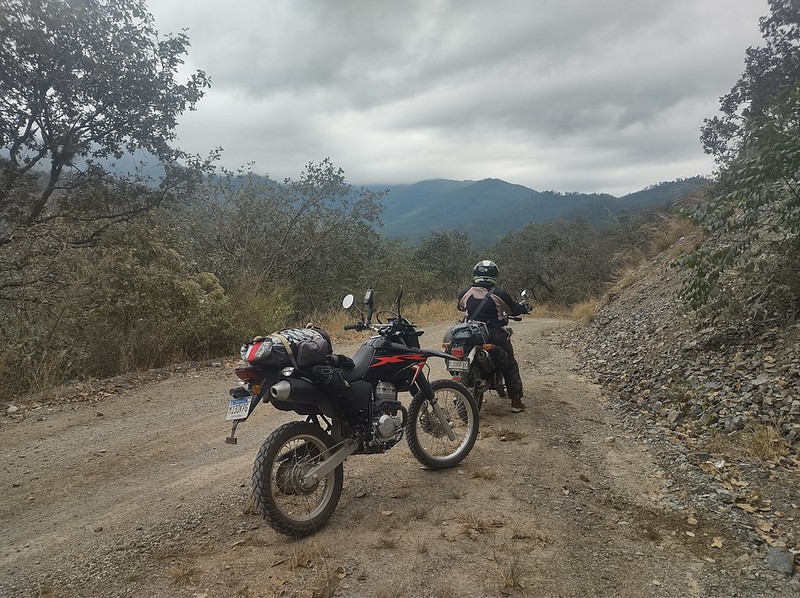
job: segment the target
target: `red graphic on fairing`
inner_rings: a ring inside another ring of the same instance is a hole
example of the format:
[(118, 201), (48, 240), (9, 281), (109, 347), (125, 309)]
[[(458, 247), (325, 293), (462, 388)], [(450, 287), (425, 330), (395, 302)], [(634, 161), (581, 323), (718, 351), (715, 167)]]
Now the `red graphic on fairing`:
[(370, 368), (379, 367), (389, 364), (401, 364), (407, 362), (425, 362), (427, 358), (425, 356), (418, 354), (398, 354), (400, 355), (382, 356), (376, 356)]

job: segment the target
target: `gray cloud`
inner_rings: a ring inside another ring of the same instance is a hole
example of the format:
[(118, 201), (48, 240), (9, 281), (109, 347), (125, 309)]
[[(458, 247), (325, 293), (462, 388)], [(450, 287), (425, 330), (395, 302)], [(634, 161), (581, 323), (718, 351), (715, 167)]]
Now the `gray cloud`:
[(277, 178), (297, 176), (307, 162), (330, 157), (354, 184), (413, 182), (427, 178), (500, 178), (537, 189), (626, 193), (659, 181), (711, 172), (712, 164), (698, 143), (702, 119), (716, 114), (719, 96), (727, 92), (742, 72), (745, 47), (759, 44), (758, 17), (767, 13), (766, 0), (604, 0), (422, 0), (402, 2), (369, 0), (241, 0), (222, 3), (205, 0), (162, 0), (151, 5), (159, 31), (187, 29), (192, 45), (186, 69), (201, 68), (210, 74), (215, 85), (194, 113), (184, 116), (179, 131), (183, 149), (202, 153), (216, 144), (225, 147), (224, 162), (232, 167), (255, 160), (257, 170)]

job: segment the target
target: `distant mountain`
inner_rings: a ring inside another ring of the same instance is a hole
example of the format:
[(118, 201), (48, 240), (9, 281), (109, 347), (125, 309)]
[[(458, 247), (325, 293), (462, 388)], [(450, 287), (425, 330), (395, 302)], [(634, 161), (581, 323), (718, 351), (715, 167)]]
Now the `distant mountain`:
[(456, 229), (468, 232), (477, 247), (489, 245), (508, 233), (522, 228), (532, 222), (543, 223), (561, 218), (570, 219), (584, 217), (597, 226), (607, 225), (624, 212), (636, 212), (652, 206), (665, 206), (694, 190), (706, 180), (701, 177), (661, 183), (621, 197), (604, 194), (563, 193), (552, 191), (536, 191), (521, 185), (512, 184), (498, 179), (487, 179), (479, 181), (459, 181), (440, 179), (428, 180), (409, 185), (382, 187), (390, 192), (384, 197), (384, 235), (389, 238), (417, 239), (435, 231)]

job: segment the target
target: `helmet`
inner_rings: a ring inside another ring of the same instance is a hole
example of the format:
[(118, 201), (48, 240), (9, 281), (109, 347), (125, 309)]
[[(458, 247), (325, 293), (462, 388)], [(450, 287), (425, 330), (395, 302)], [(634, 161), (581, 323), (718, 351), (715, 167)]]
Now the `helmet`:
[(487, 260), (482, 260), (473, 267), (473, 281), (476, 283), (483, 282), (487, 282), (494, 285), (497, 285), (499, 273), (498, 267), (494, 262)]

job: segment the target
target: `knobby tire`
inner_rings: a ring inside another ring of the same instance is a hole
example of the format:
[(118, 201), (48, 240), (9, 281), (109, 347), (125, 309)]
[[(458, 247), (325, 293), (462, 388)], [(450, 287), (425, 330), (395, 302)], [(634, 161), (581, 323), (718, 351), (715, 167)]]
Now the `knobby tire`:
[(254, 502), (260, 513), (273, 529), (286, 535), (300, 537), (313, 534), (325, 525), (334, 512), (341, 495), (343, 484), (343, 468), (341, 464), (311, 487), (303, 487), (299, 479), (303, 469), (320, 462), (320, 455), (334, 444), (329, 436), (316, 425), (305, 422), (290, 422), (279, 427), (270, 434), (262, 445), (255, 460), (252, 477)]
[(416, 393), (409, 407), (409, 417), (407, 439), (409, 449), (417, 460), (428, 468), (435, 470), (449, 468), (458, 464), (469, 454), (477, 438), (479, 429), (479, 415), (477, 405), (469, 390), (460, 383), (446, 379), (431, 382), (431, 387), (439, 405), (445, 413), (457, 438), (454, 442), (449, 440), (438, 419), (433, 412), (431, 404), (422, 392)]

